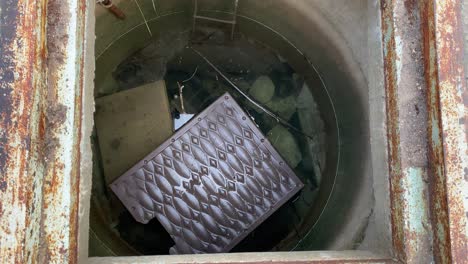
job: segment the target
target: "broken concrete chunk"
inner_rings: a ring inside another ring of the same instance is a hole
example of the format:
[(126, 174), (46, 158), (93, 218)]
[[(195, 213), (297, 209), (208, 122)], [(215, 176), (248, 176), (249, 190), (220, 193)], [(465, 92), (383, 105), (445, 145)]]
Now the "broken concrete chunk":
[(298, 115), (301, 128), (305, 134), (313, 136), (314, 140), (308, 139), (306, 150), (303, 163), (306, 169), (313, 170), (316, 176), (318, 182), (320, 182), (321, 174), (322, 169), (325, 167), (326, 157), (326, 135), (324, 129), (324, 123), (320, 116), (317, 105), (309, 88), (305, 83), (299, 95), (297, 104), (298, 108)]
[(296, 111), (296, 104), (297, 106), (296, 97), (294, 96), (289, 96), (285, 98), (274, 98), (270, 101), (265, 104), (270, 110), (277, 114), (282, 118), (288, 121), (291, 117)]
[(111, 182), (130, 168), (138, 161), (159, 145), (167, 138), (172, 135), (172, 119), (170, 115), (169, 105), (166, 93), (166, 88), (163, 80), (142, 86), (96, 99), (96, 108), (95, 121), (104, 172), (107, 183)]
[(280, 154), (286, 161), (290, 167), (294, 168), (298, 165), (302, 158), (302, 154), (301, 153), (298, 145), (290, 131), (282, 125), (276, 125), (272, 130), (268, 132), (267, 136), (272, 145), (273, 145)]
[(293, 88), (298, 91), (300, 91), (302, 87), (303, 89), (304, 83), (304, 78), (300, 75), (296, 73), (293, 73), (292, 76), (292, 80)]
[(253, 84), (249, 91), (249, 93), (253, 98), (254, 99), (260, 103), (265, 103), (271, 100), (275, 92), (275, 86), (272, 80), (267, 76), (263, 75), (263, 76), (258, 77), (254, 83)]

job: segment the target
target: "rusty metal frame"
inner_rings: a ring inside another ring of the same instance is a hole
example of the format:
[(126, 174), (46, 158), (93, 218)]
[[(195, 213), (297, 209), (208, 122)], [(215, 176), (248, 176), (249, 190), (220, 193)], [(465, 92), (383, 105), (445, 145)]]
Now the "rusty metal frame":
[[(89, 137), (92, 124), (93, 98), (92, 87), (94, 55), (94, 1), (78, 0), (53, 0), (46, 1), (4, 0), (0, 4), (0, 263), (75, 263), (79, 262), (102, 263), (129, 263), (136, 258), (87, 258), (87, 242), (90, 183), (90, 148)], [(138, 261), (147, 263), (155, 261), (213, 263), (376, 263), (424, 263), (429, 260), (438, 263), (468, 263), (467, 250), (467, 205), (462, 202), (468, 188), (466, 181), (468, 169), (467, 140), (467, 89), (465, 85), (461, 12), (461, 0), (381, 0), (382, 16), (382, 27), (389, 150), (393, 247), (395, 260), (360, 251), (304, 252), (162, 257), (139, 257)], [(421, 139), (423, 145), (416, 148), (422, 156), (415, 159), (410, 144)], [(416, 96), (405, 98), (402, 94), (413, 91)], [(420, 114), (425, 121), (414, 124), (413, 120), (420, 120)], [(408, 102), (416, 104), (410, 112)]]
[(0, 227), (0, 263), (77, 263), (78, 253), (86, 244), (79, 245), (80, 194), (82, 155), (85, 151), (86, 141), (83, 122), (83, 105), (91, 103), (84, 100), (84, 82), (94, 73), (85, 66), (89, 50), (84, 48), (92, 38), (85, 39), (86, 32), (91, 24), (87, 23), (92, 2), (83, 0), (78, 1), (0, 1), (0, 48), (1, 52), (0, 75), (0, 103), (1, 107), (0, 142)]
[(382, 30), (384, 53), (384, 64), (387, 116), (387, 133), (390, 180), (392, 233), (394, 253), (397, 259), (405, 263), (432, 263), (432, 254), (427, 254), (431, 247), (431, 237), (429, 215), (429, 202), (425, 198), (428, 194), (427, 176), (428, 172), (427, 150), (428, 146), (426, 125), (427, 115), (424, 92), (426, 88), (424, 81), (423, 49), (422, 44), (421, 19), (419, 13), (419, 3), (415, 0), (405, 1), (395, 0), (381, 1), (382, 15)]
[(422, 13), (425, 18), (423, 26), (425, 54), (425, 72), (427, 84), (428, 129), (430, 146), (429, 153), (431, 168), (430, 182), (431, 194), (431, 211), (434, 241), (434, 260), (439, 263), (468, 263), (468, 231), (467, 227), (468, 213), (468, 204), (464, 204), (464, 199), (468, 198), (468, 144), (467, 140), (468, 130), (468, 92), (465, 80), (464, 58), (463, 45), (462, 1), (458, 0), (449, 1), (437, 0), (432, 3), (424, 3), (422, 7)]
[[(461, 2), (457, 0), (450, 1), (382, 0), (382, 25), (384, 52), (385, 83), (387, 94), (387, 126), (389, 145), (389, 153), (393, 244), (395, 257), (403, 263), (467, 263), (467, 209), (463, 202), (468, 187), (466, 182), (468, 163), (466, 133), (467, 101), (464, 71), (461, 11)], [(419, 138), (424, 137), (423, 146), (418, 149), (412, 148)], [(415, 115), (425, 115), (425, 122), (414, 122), (419, 120)], [(415, 107), (413, 112), (409, 107), (412, 103)], [(410, 93), (418, 96), (401, 96)]]

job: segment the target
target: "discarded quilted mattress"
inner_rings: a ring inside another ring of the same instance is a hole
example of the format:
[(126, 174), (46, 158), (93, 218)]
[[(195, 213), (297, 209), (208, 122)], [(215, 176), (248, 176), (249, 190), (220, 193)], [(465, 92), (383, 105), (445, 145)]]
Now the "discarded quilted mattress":
[(170, 254), (214, 253), (228, 252), (237, 244), (303, 187), (302, 183), (261, 132), (227, 92), (201, 113), (186, 124), (166, 141), (111, 184), (111, 188), (138, 222), (145, 223), (156, 217), (176, 243), (170, 250)]

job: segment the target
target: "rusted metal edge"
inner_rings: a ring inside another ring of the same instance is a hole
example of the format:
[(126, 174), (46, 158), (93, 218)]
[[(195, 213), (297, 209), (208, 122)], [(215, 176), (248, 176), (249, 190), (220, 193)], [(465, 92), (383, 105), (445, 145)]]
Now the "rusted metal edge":
[[(382, 18), (382, 30), (384, 61), (384, 74), (386, 97), (387, 119), (387, 131), (389, 159), (389, 174), (391, 177), (390, 184), (391, 194), (396, 195), (401, 194), (403, 190), (400, 189), (402, 176), (400, 154), (400, 149), (399, 128), (397, 122), (399, 116), (397, 99), (396, 85), (397, 81), (396, 76), (396, 63), (395, 65), (396, 55), (395, 32), (393, 27), (393, 4), (389, 1), (381, 0)], [(404, 246), (400, 242), (404, 240), (403, 230), (399, 227), (403, 226), (403, 208), (391, 198), (391, 215), (393, 248), (397, 258), (403, 259)]]
[(95, 4), (85, 0), (62, 1), (52, 0), (47, 2), (47, 93), (43, 99), (45, 105), (44, 109), (47, 120), (47, 136), (45, 144), (46, 152), (43, 194), (41, 234), (43, 241), (42, 249), (39, 253), (39, 262), (76, 263), (78, 251), (78, 222), (81, 150), (82, 106), (84, 63), (84, 53), (86, 10), (87, 4)]
[(388, 153), (389, 157), (391, 215), (393, 250), (395, 257), (403, 263), (430, 263), (432, 259), (432, 235), (428, 201), (429, 189), (427, 182), (428, 173), (427, 148), (427, 128), (425, 122), (427, 113), (424, 92), (426, 88), (423, 71), (424, 63), (422, 59), (422, 36), (419, 11), (420, 5), (418, 0), (381, 0), (382, 18), (382, 29), (387, 116)]
[(45, 86), (44, 80), (45, 40), (44, 2), (40, 1), (6, 0), (0, 2), (0, 149), (0, 263), (25, 263), (35, 259), (34, 252), (38, 250), (40, 240), (38, 224), (40, 220), (41, 210), (41, 190), (43, 169), (40, 150), (38, 143), (42, 141), (45, 132), (40, 125), (39, 107), (41, 92)]
[(56, 0), (44, 1), (8, 1), (0, 1), (0, 19), (1, 25), (0, 47), (2, 56), (0, 66), (0, 199), (0, 263), (45, 263), (49, 262), (66, 263), (73, 263), (77, 261), (77, 241), (78, 219), (81, 112), (81, 96), (82, 92), (84, 17), (87, 1), (60, 1)]
[(87, 5), (83, 7), (82, 20), (83, 25), (81, 29), (83, 35), (81, 65), (82, 74), (81, 83), (82, 108), (81, 117), (80, 157), (80, 165), (79, 200), (78, 224), (77, 257), (78, 263), (86, 263), (89, 256), (88, 250), (89, 246), (89, 236), (90, 232), (89, 227), (90, 223), (92, 174), (93, 160), (91, 142), (91, 137), (94, 125), (94, 89), (95, 67), (95, 5), (90, 1), (86, 1)]
[(451, 263), (451, 258), (447, 251), (449, 238), (447, 226), (448, 226), (446, 191), (444, 183), (442, 143), (440, 121), (439, 117), (440, 113), (440, 106), (439, 97), (437, 92), (438, 76), (437, 74), (435, 38), (435, 22), (434, 5), (431, 1), (427, 1), (421, 10), (423, 35), (424, 39), (425, 74), (428, 87), (427, 93), (428, 121), (428, 132), (430, 136), (431, 134), (429, 147), (430, 153), (429, 158), (432, 164), (430, 174), (430, 184), (431, 194), (430, 198), (431, 204), (431, 215), (433, 223), (434, 237), (434, 258), (441, 263)]
[(463, 203), (464, 197), (468, 197), (467, 191), (468, 169), (468, 157), (466, 136), (467, 108), (468, 101), (462, 96), (467, 93), (466, 89), (464, 72), (461, 4), (460, 0), (450, 1), (435, 0), (425, 2), (422, 10), (425, 53), (425, 68), (426, 78), (429, 88), (427, 92), (427, 100), (429, 112), (428, 127), (430, 146), (431, 176), (430, 180), (431, 192), (431, 213), (433, 224), (435, 260), (439, 263), (468, 263), (467, 226), (466, 208)]
[(435, 12), (436, 51), (438, 71), (438, 88), (440, 104), (440, 112), (444, 165), (445, 183), (447, 191), (446, 196), (448, 207), (448, 219), (450, 238), (450, 253), (453, 263), (468, 263), (467, 228), (467, 218), (463, 200), (468, 194), (468, 187), (466, 181), (468, 177), (468, 155), (465, 125), (468, 114), (466, 97), (466, 91), (464, 71), (461, 8), (461, 0), (446, 1), (435, 0)]

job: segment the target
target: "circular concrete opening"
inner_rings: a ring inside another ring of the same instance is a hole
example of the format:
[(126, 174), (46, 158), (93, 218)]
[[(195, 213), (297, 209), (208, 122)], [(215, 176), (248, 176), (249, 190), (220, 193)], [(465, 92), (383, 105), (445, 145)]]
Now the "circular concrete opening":
[[(116, 23), (131, 23), (132, 13), (136, 16), (143, 15), (146, 21), (108, 38), (97, 38), (95, 95), (97, 99), (162, 79), (165, 80), (171, 115), (175, 118), (180, 110), (177, 82), (183, 83), (186, 113), (197, 114), (226, 91), (231, 93), (269, 139), (301, 179), (306, 187), (233, 249), (233, 252), (329, 249), (337, 239), (346, 240), (345, 244), (355, 244), (364, 225), (357, 220), (355, 207), (359, 207), (358, 195), (371, 199), (371, 184), (367, 179), (368, 174), (367, 89), (362, 83), (361, 71), (342, 47), (343, 41), (317, 12), (305, 3), (262, 3), (258, 1), (245, 1), (240, 4), (233, 38), (231, 38), (231, 27), (219, 23), (198, 21), (193, 28), (192, 5), (181, 1), (162, 4), (152, 11), (152, 6), (139, 6), (136, 10), (133, 4), (121, 2), (119, 6), (127, 13), (127, 21), (118, 21), (109, 13), (100, 13), (97, 17), (97, 31), (115, 31)], [(156, 219), (145, 225), (136, 222), (109, 189), (103, 169), (105, 157), (100, 155), (99, 138), (95, 132), (93, 139), (95, 167), (94, 165), (90, 229), (90, 251), (92, 255), (113, 255), (168, 254), (173, 242)], [(259, 101), (302, 132), (298, 133), (280, 124), (273, 118), (252, 105), (231, 87), (199, 56), (188, 47), (194, 48), (203, 54), (245, 92)], [(205, 6), (200, 6), (200, 15), (222, 19), (232, 18), (231, 0), (214, 4), (209, 1)], [(357, 222), (356, 231), (344, 234), (343, 230), (348, 222)], [(258, 85), (259, 80), (266, 80), (267, 85)]]

